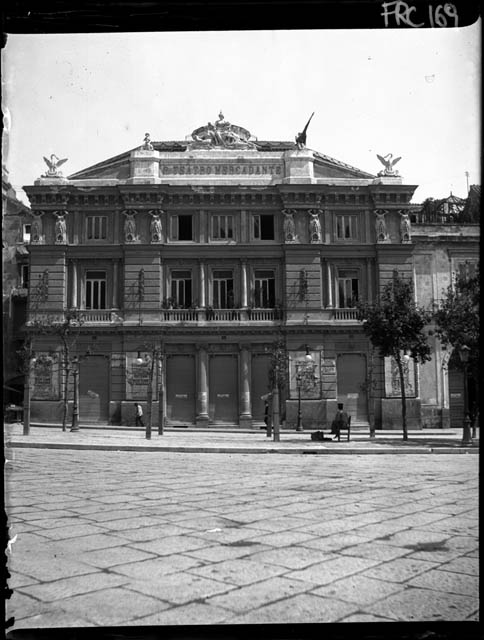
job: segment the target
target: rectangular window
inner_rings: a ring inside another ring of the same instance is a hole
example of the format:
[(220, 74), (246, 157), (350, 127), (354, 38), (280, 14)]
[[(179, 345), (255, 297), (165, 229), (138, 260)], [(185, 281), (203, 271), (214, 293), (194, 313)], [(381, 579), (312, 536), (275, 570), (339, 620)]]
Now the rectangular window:
[(192, 276), (191, 271), (186, 270), (171, 271), (171, 296), (176, 306), (182, 308), (190, 308), (192, 301)]
[(217, 240), (229, 239), (233, 239), (233, 215), (212, 215), (212, 239)]
[(190, 241), (193, 239), (192, 234), (192, 215), (173, 215), (171, 221), (171, 234), (172, 240), (185, 241)]
[(234, 307), (233, 274), (232, 271), (228, 270), (218, 270), (213, 272), (213, 308), (225, 309)]
[(336, 239), (357, 239), (357, 215), (336, 215)]
[(266, 214), (254, 214), (253, 217), (253, 238), (257, 240), (274, 240), (274, 216)]
[(86, 309), (106, 309), (106, 272), (102, 271), (86, 271), (86, 278), (85, 286), (86, 294)]
[(87, 240), (103, 240), (107, 238), (107, 216), (87, 216), (86, 220), (87, 226)]
[(20, 268), (20, 287), (23, 288), (28, 288), (29, 278), (29, 266), (27, 265), (21, 265)]
[(28, 244), (26, 243), (30, 243), (31, 235), (31, 224), (23, 224), (22, 229), (22, 242)]
[(254, 276), (254, 304), (256, 308), (273, 308), (275, 305), (275, 279), (273, 270), (256, 270)]
[(339, 270), (338, 273), (337, 287), (338, 291), (338, 308), (348, 308), (355, 307), (359, 294), (359, 285), (358, 272), (354, 270)]
[(468, 261), (464, 262), (466, 263), (461, 263), (458, 265), (459, 275), (466, 280), (475, 276), (476, 272), (476, 263)]

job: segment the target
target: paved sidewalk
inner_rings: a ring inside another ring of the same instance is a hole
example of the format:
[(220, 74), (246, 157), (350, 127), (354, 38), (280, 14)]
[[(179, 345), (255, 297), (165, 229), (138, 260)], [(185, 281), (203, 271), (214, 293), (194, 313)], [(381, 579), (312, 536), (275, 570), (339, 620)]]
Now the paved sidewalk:
[[(60, 450), (32, 448), (11, 448), (6, 455), (6, 505), (11, 542), (7, 551), (11, 597), (7, 602), (7, 618), (14, 619), (14, 629), (121, 626), (180, 625), (236, 625), (259, 624), (423, 622), (465, 623), (460, 638), (471, 637), (467, 630), (479, 624), (478, 457), (474, 455), (329, 456), (216, 454), (139, 451)], [(131, 437), (135, 442), (143, 435), (135, 432)], [(394, 637), (394, 628), (387, 629), (387, 637)]]
[(352, 431), (350, 443), (343, 434), (341, 441), (311, 441), (311, 431), (297, 432), (293, 430), (281, 430), (280, 443), (267, 436), (265, 430), (205, 430), (182, 428), (167, 429), (163, 436), (159, 436), (155, 427), (152, 432), (151, 439), (146, 439), (144, 429), (86, 425), (81, 425), (80, 432), (62, 431), (61, 425), (32, 425), (28, 436), (24, 436), (22, 423), (5, 424), (5, 440), (8, 447), (131, 451), (158, 451), (212, 453), (224, 453), (335, 454), (453, 454), (479, 453), (479, 438), (475, 439), (471, 445), (462, 446), (462, 429), (409, 431), (409, 440), (403, 441), (401, 431), (389, 430), (378, 431), (375, 438), (370, 438), (369, 431)]

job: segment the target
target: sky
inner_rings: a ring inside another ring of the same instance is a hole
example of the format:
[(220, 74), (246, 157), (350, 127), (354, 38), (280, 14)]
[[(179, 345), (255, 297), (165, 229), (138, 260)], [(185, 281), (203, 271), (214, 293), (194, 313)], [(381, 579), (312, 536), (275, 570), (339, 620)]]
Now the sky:
[(2, 106), (4, 114), (3, 161), (9, 173), (9, 179), (21, 199), (28, 202), (20, 187), (31, 184), (47, 170), (43, 157), (53, 154), (69, 160), (62, 167), (65, 176), (141, 145), (147, 131), (153, 141), (184, 140), (194, 129), (218, 118), (220, 109), (229, 122), (246, 128), (260, 140), (292, 140), (315, 112), (307, 133), (307, 147), (373, 174), (383, 169), (375, 154), (402, 156), (397, 166), (405, 184), (418, 185), (412, 202), (422, 202), (426, 197), (467, 196), (466, 171), (471, 184), (480, 184), (480, 22), (465, 28), (435, 29), (304, 30), (82, 34), (10, 34), (2, 54)]

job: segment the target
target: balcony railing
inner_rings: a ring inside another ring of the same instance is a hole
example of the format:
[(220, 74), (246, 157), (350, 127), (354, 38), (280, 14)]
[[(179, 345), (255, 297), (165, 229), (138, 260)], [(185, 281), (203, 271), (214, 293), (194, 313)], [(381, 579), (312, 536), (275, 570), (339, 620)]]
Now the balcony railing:
[[(115, 325), (125, 324), (130, 325), (153, 325), (161, 323), (176, 323), (245, 322), (254, 323), (279, 321), (283, 319), (283, 312), (280, 308), (234, 309), (200, 308), (180, 309), (142, 310), (127, 310), (123, 311), (110, 309), (100, 309), (78, 310), (80, 325), (106, 324)], [(30, 316), (30, 321), (39, 321), (45, 324), (63, 322), (66, 315), (62, 312), (38, 312)]]
[(350, 320), (354, 321), (358, 320), (358, 309), (354, 308), (337, 308), (333, 310), (333, 320), (342, 321), (346, 321)]
[(161, 311), (161, 320), (169, 322), (195, 322), (199, 321), (200, 315), (204, 311), (197, 309), (166, 309)]

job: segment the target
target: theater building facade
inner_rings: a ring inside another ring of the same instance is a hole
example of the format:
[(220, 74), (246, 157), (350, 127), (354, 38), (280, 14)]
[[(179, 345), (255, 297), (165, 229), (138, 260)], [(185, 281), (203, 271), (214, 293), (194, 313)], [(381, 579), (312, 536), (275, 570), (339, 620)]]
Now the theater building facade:
[[(285, 381), (281, 402), (283, 426), (294, 428), (300, 406), (304, 428), (320, 427), (334, 415), (337, 402), (343, 402), (356, 425), (400, 428), (400, 387), (392, 362), (374, 353), (356, 317), (356, 299), (372, 300), (396, 269), (414, 281), (418, 304), (435, 303), (460, 265), (478, 260), (478, 227), (469, 231), (413, 224), (411, 199), (417, 185), (406, 185), (387, 157), (375, 176), (308, 148), (303, 143), (259, 141), (242, 127), (228, 123), (221, 114), (216, 122), (195, 130), (182, 142), (154, 142), (147, 133), (141, 146), (64, 178), (57, 156), (51, 156), (46, 174), (25, 188), (31, 204), (29, 319), (27, 325), (36, 357), (31, 376), (31, 420), (60, 421), (64, 370), (59, 364), (63, 349), (54, 325), (72, 311), (77, 319), (68, 336), (71, 359), (79, 354), (79, 421), (134, 425), (134, 402), (146, 403), (147, 386), (152, 379), (155, 417), (160, 399), (166, 426), (234, 426), (257, 429), (263, 422), (264, 403), (261, 397), (269, 391), (275, 344), (283, 345)], [(433, 360), (421, 367), (409, 362), (406, 376), (410, 428), (449, 426), (450, 396), (444, 352), (432, 336)], [(308, 352), (312, 356), (311, 377), (302, 384), (299, 374)], [(39, 322), (55, 328), (39, 332)]]

